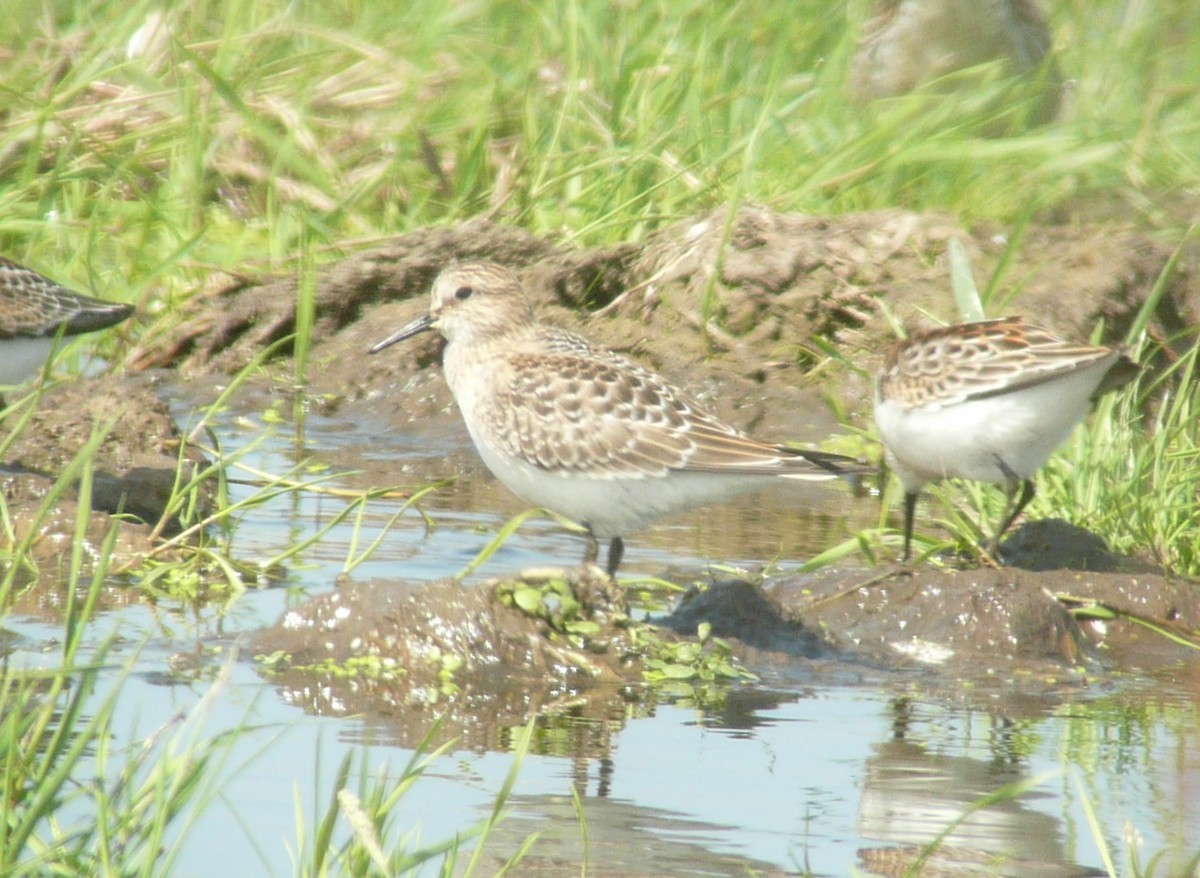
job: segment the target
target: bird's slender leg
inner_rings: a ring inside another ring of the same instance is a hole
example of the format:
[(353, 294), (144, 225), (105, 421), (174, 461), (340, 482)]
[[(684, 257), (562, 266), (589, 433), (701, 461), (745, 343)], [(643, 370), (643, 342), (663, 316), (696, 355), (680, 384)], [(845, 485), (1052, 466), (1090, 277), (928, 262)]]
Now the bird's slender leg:
[(596, 563), (599, 555), (599, 543), (595, 535), (589, 527), (586, 534), (586, 540), (585, 551), (582, 563), (584, 565), (591, 565)]
[[(997, 531), (987, 550), (992, 557), (997, 557), (1000, 541), (1003, 535), (1035, 495), (1035, 485), (1031, 479), (1022, 479), (1000, 456), (996, 454), (996, 463), (1007, 480), (1005, 488), (1006, 496), (1005, 514)], [(1021, 491), (1014, 504), (1018, 483), (1021, 487)]]
[[(1013, 481), (1007, 491), (1006, 513), (993, 539), (990, 544), (989, 553), (995, 557), (998, 551), (1001, 538), (1036, 494), (1035, 484), (1030, 478), (1025, 480)], [(1021, 489), (1018, 498), (1017, 493), (1018, 483)]]
[(910, 557), (911, 545), (915, 508), (918, 497), (918, 492), (906, 492), (904, 499), (904, 542), (903, 561), (907, 562)]
[(609, 547), (606, 570), (610, 578), (615, 579), (615, 575), (624, 554), (624, 543), (622, 538), (618, 536), (612, 538)]

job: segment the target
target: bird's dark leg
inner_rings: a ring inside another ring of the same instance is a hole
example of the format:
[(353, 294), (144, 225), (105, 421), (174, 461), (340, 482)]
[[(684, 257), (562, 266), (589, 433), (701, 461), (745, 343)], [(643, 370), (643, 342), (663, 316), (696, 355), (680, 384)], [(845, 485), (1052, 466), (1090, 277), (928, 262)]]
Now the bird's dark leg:
[(615, 579), (615, 575), (624, 554), (624, 543), (622, 537), (613, 537), (610, 543), (607, 562), (606, 570), (610, 578)]
[[(606, 571), (610, 578), (615, 579), (615, 575), (624, 554), (624, 543), (622, 538), (618, 536), (610, 541), (607, 558)], [(599, 553), (599, 542), (590, 526), (586, 525), (587, 529), (585, 554), (582, 563), (585, 565), (596, 564)]]
[[(998, 557), (999, 544), (1003, 535), (1035, 495), (1035, 487), (1032, 479), (1022, 479), (1000, 456), (996, 454), (996, 463), (1008, 482), (1006, 486), (1006, 499), (1005, 514), (997, 531), (988, 549), (988, 553), (994, 557)], [(1021, 492), (1014, 505), (1017, 484), (1021, 484)]]
[[(995, 556), (998, 551), (1001, 538), (1036, 494), (1035, 485), (1031, 479), (1024, 480), (1013, 481), (1006, 492), (1007, 498), (1005, 509), (1006, 513), (990, 545), (989, 554)], [(1018, 498), (1017, 494), (1017, 487), (1019, 483), (1021, 490)]]
[(599, 555), (599, 544), (596, 537), (588, 526), (586, 537), (585, 553), (582, 562), (584, 566), (596, 563)]
[(903, 561), (907, 562), (910, 557), (911, 545), (915, 508), (918, 497), (917, 492), (906, 492), (904, 499), (904, 542)]

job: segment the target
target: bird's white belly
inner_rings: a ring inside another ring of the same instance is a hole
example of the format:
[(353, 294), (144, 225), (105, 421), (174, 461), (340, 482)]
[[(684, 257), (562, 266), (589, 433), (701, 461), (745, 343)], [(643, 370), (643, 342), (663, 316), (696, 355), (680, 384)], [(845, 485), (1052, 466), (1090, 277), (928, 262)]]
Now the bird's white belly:
[(42, 369), (53, 348), (55, 337), (18, 337), (14, 338), (0, 339), (0, 385), (14, 385), (22, 382)]
[(606, 477), (563, 470), (547, 470), (497, 452), (476, 440), (476, 446), (486, 465), (509, 490), (530, 504), (547, 508), (575, 522), (587, 525), (599, 539), (609, 539), (641, 530), (657, 520), (685, 509), (733, 498), (766, 485), (773, 477), (724, 476), (715, 474), (672, 471), (664, 475), (614, 475)]
[(906, 409), (892, 401), (882, 401), (876, 407), (876, 421), (893, 466), (908, 490), (915, 490), (925, 483), (951, 477), (998, 483), (1009, 481), (1013, 475), (1021, 479), (1031, 478), (1088, 412), (1089, 402), (1087, 388), (1072, 387), (1067, 379), (981, 399), (944, 406)]

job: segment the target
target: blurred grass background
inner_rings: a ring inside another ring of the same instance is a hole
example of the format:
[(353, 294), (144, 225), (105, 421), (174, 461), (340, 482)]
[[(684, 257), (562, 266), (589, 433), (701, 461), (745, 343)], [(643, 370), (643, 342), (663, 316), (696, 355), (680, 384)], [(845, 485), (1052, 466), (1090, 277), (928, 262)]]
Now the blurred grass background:
[(53, 0), (10, 8), (0, 23), (0, 252), (93, 293), (159, 310), (204, 284), (214, 269), (249, 273), (296, 259), (307, 244), (323, 259), (392, 233), (484, 215), (587, 246), (639, 239), (660, 225), (727, 202), (754, 201), (782, 211), (830, 214), (891, 206), (951, 211), (966, 223), (1121, 221), (1176, 237), (1198, 214), (1200, 190), (1200, 5), (1169, 0), (1061, 0), (1045, 4), (1058, 64), (1070, 86), (1063, 120), (1016, 136), (988, 137), (990, 112), (981, 101), (893, 101), (864, 110), (845, 97), (846, 69), (869, 4), (641, 2), (518, 3), (499, 0), (438, 4), (347, 2), (92, 2)]
[[(725, 203), (756, 202), (780, 211), (831, 214), (890, 207), (949, 211), (967, 225), (984, 221), (1016, 229), (1028, 222), (1130, 224), (1177, 244), (1200, 213), (1200, 4), (1175, 0), (1046, 0), (1056, 60), (1069, 85), (1065, 115), (1054, 124), (999, 138), (986, 92), (947, 102), (899, 99), (863, 110), (845, 98), (846, 72), (869, 2), (714, 3), (574, 0), (554, 4), (487, 0), (435, 3), (92, 0), (44, 0), (5, 6), (0, 25), (0, 252), (83, 292), (139, 305), (142, 324), (171, 314), (182, 299), (230, 275), (298, 268), (311, 289), (314, 265), (396, 233), (484, 216), (583, 246), (639, 240), (660, 226)], [(30, 865), (25, 844), (64, 874), (86, 872), (118, 837), (126, 873), (169, 874), (179, 846), (163, 845), (162, 826), (194, 796), (202, 809), (220, 786), (212, 770), (227, 737), (151, 760), (144, 784), (121, 772), (111, 785), (72, 780), (95, 741), (103, 766), (111, 733), (112, 701), (85, 711), (90, 686), (72, 671), (90, 609), (68, 606), (62, 665), (48, 693), (39, 679), (5, 675), (0, 748), (16, 817), (5, 823), (0, 863)], [(1122, 549), (1142, 549), (1188, 572), (1200, 567), (1195, 515), (1197, 426), (1193, 354), (1177, 368), (1193, 392), (1171, 397), (1149, 443), (1133, 433), (1138, 411), (1128, 399), (1117, 417), (1101, 418), (1049, 471), (1042, 496), (1112, 513)], [(83, 831), (67, 826), (64, 852), (41, 841), (62, 837), (57, 810), (75, 794), (93, 797), (97, 820)], [(333, 815), (303, 844), (299, 874), (321, 874)], [(1086, 480), (1075, 463), (1100, 447), (1111, 451)], [(76, 593), (83, 541), (76, 539), (67, 594)], [(97, 593), (108, 568), (99, 563), (90, 593)], [(1119, 503), (1098, 495), (1129, 484)], [(134, 748), (130, 772), (151, 752)]]

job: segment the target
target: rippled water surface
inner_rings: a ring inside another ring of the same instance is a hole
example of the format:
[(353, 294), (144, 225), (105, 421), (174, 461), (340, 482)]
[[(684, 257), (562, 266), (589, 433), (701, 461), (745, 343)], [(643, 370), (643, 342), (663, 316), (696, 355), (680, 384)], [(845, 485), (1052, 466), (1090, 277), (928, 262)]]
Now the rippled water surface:
[[(522, 764), (506, 819), (488, 842), (479, 874), (490, 874), (534, 831), (539, 837), (516, 874), (578, 874), (585, 858), (593, 875), (849, 874), (855, 869), (898, 875), (922, 845), (946, 832), (935, 862), (956, 875), (1004, 852), (1021, 857), (995, 874), (1078, 875), (1064, 866), (1104, 866), (1097, 829), (1120, 869), (1126, 857), (1126, 837), (1141, 839), (1143, 857), (1167, 849), (1157, 874), (1174, 875), (1200, 844), (1200, 743), (1195, 679), (1122, 680), (1121, 685), (1057, 704), (1014, 698), (989, 706), (967, 692), (933, 701), (852, 667), (834, 674), (797, 659), (765, 670), (762, 683), (736, 688), (721, 707), (706, 712), (668, 702), (632, 703), (622, 717), (557, 717)], [(212, 673), (189, 676), (185, 669), (208, 662), (211, 646), (229, 647), (300, 600), (333, 589), (351, 554), (351, 520), (290, 561), (286, 585), (247, 593), (231, 603), (188, 610), (134, 599), (103, 614), (94, 638), (116, 628), (123, 636), (117, 658), (137, 657), (123, 686), (116, 729), (139, 741), (207, 699), (204, 728), (209, 733), (251, 723), (224, 763), (211, 766), (218, 797), (190, 830), (178, 874), (246, 876), (294, 874), (298, 808), (310, 833), (330, 795), (335, 770), (349, 750), (375, 775), (385, 765), (396, 774), (412, 755), (377, 717), (318, 717), (286, 702), (244, 655), (229, 666), (227, 681), (212, 692)], [(458, 477), (422, 504), (433, 525), (410, 510), (390, 526), (377, 552), (347, 575), (354, 579), (428, 580), (458, 572), (521, 505), (481, 471), (462, 428), (451, 418), (405, 436), (389, 435), (384, 424), (311, 414), (301, 433), (285, 425), (243, 460), (262, 472), (279, 473), (305, 459), (363, 472), (337, 481), (348, 487), (421, 484), (434, 477)], [(677, 519), (628, 540), (627, 577), (684, 567), (702, 578), (707, 561), (750, 565), (779, 555), (784, 566), (878, 517), (872, 502), (835, 491), (797, 499), (781, 492)], [(515, 729), (492, 750), (451, 750), (437, 759), (393, 814), (394, 825), (413, 830), (414, 845), (438, 843), (484, 818), (513, 763)], [(267, 560), (319, 528), (346, 505), (345, 498), (291, 494), (245, 513), (233, 538), (233, 554), (241, 560)], [(475, 578), (546, 563), (576, 563), (583, 543), (551, 521), (526, 524)], [(224, 448), (235, 450), (261, 435), (261, 398), (225, 415), (216, 428)], [(358, 534), (357, 553), (386, 527), (401, 501), (372, 502)], [(58, 628), (31, 618), (14, 626), (29, 660)], [(987, 797), (1009, 788), (1022, 790), (988, 805)], [(580, 794), (584, 832), (570, 793)], [(105, 679), (116, 686), (121, 670), (115, 666)], [(808, 503), (820, 509), (797, 523)], [(254, 488), (234, 485), (235, 499)]]

